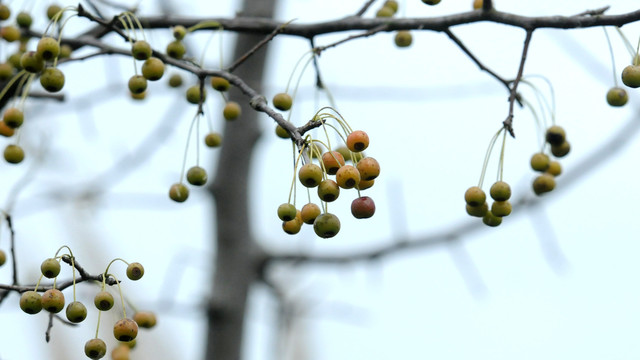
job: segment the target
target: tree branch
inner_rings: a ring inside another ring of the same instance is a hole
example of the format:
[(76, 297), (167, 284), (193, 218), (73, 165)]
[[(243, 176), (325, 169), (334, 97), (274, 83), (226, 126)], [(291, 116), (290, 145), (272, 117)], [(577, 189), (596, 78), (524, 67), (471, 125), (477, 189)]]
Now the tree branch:
[(504, 128), (506, 129), (513, 138), (515, 138), (515, 135), (513, 127), (513, 120), (514, 104), (517, 98), (517, 88), (522, 78), (525, 64), (530, 43), (532, 38), (533, 30), (527, 30), (525, 39), (520, 63), (517, 75), (512, 85), (509, 98), (509, 112), (507, 117), (505, 121), (503, 121)]

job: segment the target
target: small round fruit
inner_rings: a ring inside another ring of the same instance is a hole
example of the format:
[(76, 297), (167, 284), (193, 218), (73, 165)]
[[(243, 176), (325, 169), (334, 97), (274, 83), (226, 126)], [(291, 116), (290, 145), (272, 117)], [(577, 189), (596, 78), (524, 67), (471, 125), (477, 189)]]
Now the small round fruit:
[(85, 355), (91, 359), (101, 359), (106, 355), (107, 347), (104, 341), (98, 338), (94, 338), (86, 342), (84, 347)]
[(194, 104), (199, 104), (201, 100), (202, 101), (204, 102), (206, 98), (206, 90), (203, 91), (203, 95), (201, 96), (200, 88), (199, 84), (191, 86), (187, 89), (186, 94), (186, 98), (189, 103)]
[(136, 100), (140, 101), (145, 99), (146, 97), (147, 91), (138, 94), (130, 93), (129, 92), (130, 97), (134, 100)]
[(559, 126), (555, 125), (548, 128), (545, 135), (545, 138), (548, 143), (552, 145), (560, 145), (565, 142), (566, 136), (566, 134), (563, 128)]
[(21, 55), (20, 61), (21, 67), (28, 72), (33, 73), (37, 73), (41, 71), (44, 67), (45, 63), (42, 57), (34, 51), (28, 51)]
[(175, 25), (172, 30), (174, 38), (177, 40), (183, 40), (187, 33), (187, 29), (184, 26), (180, 25)]
[(306, 224), (313, 224), (316, 218), (321, 214), (321, 210), (319, 206), (313, 203), (307, 203), (302, 207), (301, 212), (301, 217), (302, 221)]
[(189, 195), (189, 191), (187, 187), (183, 184), (181, 183), (174, 183), (170, 188), (169, 192), (169, 196), (173, 201), (180, 202), (180, 203), (186, 201)]
[(21, 36), (21, 31), (17, 28), (13, 26), (5, 26), (0, 29), (0, 36), (1, 38), (8, 42), (14, 42), (19, 40)]
[(295, 219), (297, 212), (297, 210), (293, 204), (287, 203), (283, 203), (278, 207), (277, 212), (278, 218), (283, 221), (289, 221)]
[(397, 47), (402, 47), (400, 48), (409, 47), (412, 43), (412, 35), (409, 31), (405, 30), (401, 30), (396, 33), (394, 40)]
[(44, 276), (48, 278), (54, 278), (59, 275), (61, 268), (59, 261), (54, 258), (48, 258), (41, 263), (41, 271)]
[(137, 262), (134, 262), (129, 264), (126, 270), (126, 274), (129, 279), (134, 281), (138, 280), (142, 278), (144, 274), (144, 270), (143, 265)]
[(540, 195), (552, 191), (555, 187), (555, 180), (553, 176), (545, 173), (535, 178), (533, 184), (532, 183), (533, 190), (536, 195)]
[(7, 162), (13, 164), (17, 164), (23, 161), (25, 156), (24, 151), (20, 146), (12, 144), (10, 144), (5, 148), (4, 153), (4, 157)]
[(329, 213), (325, 213), (320, 215), (315, 219), (313, 224), (314, 232), (319, 236), (323, 238), (330, 238), (336, 236), (340, 229), (340, 222), (337, 216), (333, 214)]
[(241, 108), (239, 104), (235, 102), (231, 101), (228, 101), (223, 110), (223, 115), (226, 120), (233, 120), (237, 118), (241, 115)]
[(290, 138), (290, 134), (288, 133), (286, 129), (279, 125), (277, 125), (275, 129), (275, 132), (278, 137), (284, 139), (288, 139)]
[(367, 180), (361, 179), (357, 186), (357, 189), (360, 190), (365, 190), (372, 187), (374, 185), (375, 181), (376, 180)]
[(496, 201), (505, 201), (509, 199), (511, 195), (511, 190), (509, 184), (505, 182), (501, 181), (497, 181), (491, 186), (490, 190), (490, 194), (492, 198)]
[(624, 106), (628, 101), (628, 95), (625, 89), (618, 87), (613, 87), (607, 92), (606, 96), (607, 102), (610, 106), (619, 107)]
[(53, 67), (47, 67), (43, 72), (40, 78), (40, 82), (43, 88), (49, 92), (53, 93), (58, 92), (64, 87), (65, 81), (65, 77), (62, 71), (57, 68)]
[(559, 145), (552, 145), (551, 147), (551, 151), (554, 156), (560, 158), (565, 156), (570, 152), (571, 148), (570, 143), (566, 141)]
[(120, 345), (113, 349), (111, 353), (111, 360), (130, 360), (130, 356), (131, 348), (125, 344), (120, 344)]
[(340, 188), (336, 182), (330, 179), (323, 179), (318, 186), (317, 192), (320, 199), (326, 202), (332, 202), (336, 200), (339, 196), (340, 192)]
[(318, 165), (311, 163), (307, 163), (300, 168), (298, 173), (298, 177), (300, 181), (304, 186), (308, 188), (312, 188), (318, 186), (322, 180), (322, 169)]
[(466, 209), (467, 213), (471, 216), (478, 217), (484, 217), (488, 210), (488, 205), (486, 202), (481, 205), (476, 206), (472, 206), (468, 204), (466, 205)]
[(376, 16), (378, 18), (387, 18), (392, 17), (395, 13), (395, 12), (392, 7), (384, 6), (377, 11)]
[(172, 74), (169, 79), (169, 83), (168, 81), (170, 87), (175, 88), (180, 87), (182, 84), (183, 83), (182, 76), (178, 74)]
[(212, 148), (220, 147), (222, 143), (222, 137), (220, 133), (215, 132), (211, 132), (206, 135), (204, 141), (206, 146)]
[(301, 229), (303, 223), (301, 219), (300, 212), (301, 211), (297, 211), (298, 215), (293, 219), (289, 221), (284, 221), (282, 224), (283, 231), (288, 234), (293, 235), (298, 233)]
[(52, 4), (47, 7), (46, 14), (48, 19), (51, 20), (63, 9), (58, 5), (54, 4)]
[(15, 131), (14, 129), (6, 125), (7, 124), (3, 121), (0, 121), (0, 135), (6, 137), (10, 137), (14, 135)]
[(43, 309), (49, 312), (53, 313), (57, 313), (61, 311), (64, 307), (65, 303), (65, 299), (63, 294), (60, 290), (56, 289), (50, 289), (45, 291), (41, 299), (41, 304)]
[(369, 138), (366, 132), (360, 130), (356, 130), (349, 134), (347, 138), (346, 144), (348, 149), (353, 152), (360, 152), (364, 150), (368, 147), (369, 143)]
[(147, 80), (154, 81), (161, 79), (164, 73), (164, 69), (165, 67), (163, 61), (155, 57), (149, 57), (143, 64), (141, 70), (142, 74)]
[(422, 2), (428, 5), (437, 5), (442, 0), (422, 0)]
[(0, 4), (0, 20), (6, 20), (10, 18), (11, 12), (8, 6), (4, 4)]
[(549, 156), (543, 153), (536, 153), (531, 157), (530, 164), (533, 170), (543, 172), (547, 170), (550, 164), (550, 161)]
[(512, 211), (512, 207), (509, 201), (494, 201), (491, 207), (491, 213), (495, 216), (502, 217), (510, 215), (511, 211)]
[(2, 250), (0, 250), (0, 266), (4, 265), (6, 262), (7, 257), (5, 252)]
[(640, 87), (640, 65), (627, 65), (623, 70), (621, 77), (624, 84), (632, 88), (636, 88)]
[(483, 5), (483, 0), (474, 0), (473, 3), (473, 9), (476, 10), (482, 9)]
[(0, 63), (0, 81), (4, 81), (8, 80), (13, 77), (14, 73), (14, 66), (7, 62), (5, 63)]
[(399, 11), (398, 10), (399, 5), (397, 1), (395, 0), (387, 0), (383, 5), (384, 7), (388, 7), (392, 9), (395, 12)]
[(555, 177), (559, 176), (562, 172), (562, 168), (560, 163), (556, 161), (551, 161), (550, 164), (549, 168), (545, 172)]
[(39, 313), (42, 309), (42, 299), (40, 294), (35, 291), (26, 291), (21, 295), (20, 302), (20, 307), (25, 313), (30, 314), (34, 314)]
[(42, 59), (47, 60), (51, 60), (59, 56), (60, 51), (60, 47), (56, 39), (49, 37), (44, 37), (39, 40), (37, 45), (36, 52)]
[(156, 324), (157, 322), (156, 317), (154, 313), (149, 311), (139, 311), (141, 312), (136, 312), (133, 317), (133, 320), (137, 323), (139, 327), (144, 328), (153, 328)]
[(128, 83), (128, 87), (132, 94), (140, 94), (144, 92), (147, 88), (147, 80), (144, 76), (140, 75), (134, 75), (129, 79)]
[(187, 172), (187, 181), (191, 184), (197, 186), (201, 186), (205, 184), (206, 184), (208, 178), (206, 170), (204, 168), (197, 166), (192, 166)]
[(375, 212), (375, 203), (370, 197), (366, 196), (362, 196), (357, 198), (352, 201), (351, 206), (351, 212), (354, 217), (358, 219), (369, 218), (373, 216)]
[(186, 52), (186, 48), (182, 42), (178, 40), (174, 40), (167, 45), (166, 52), (169, 57), (173, 58), (178, 60), (183, 58)]
[(124, 342), (130, 341), (136, 338), (138, 331), (138, 326), (136, 322), (131, 319), (124, 318), (117, 321), (114, 326), (113, 333), (115, 338), (120, 341), (126, 341)]
[(16, 22), (19, 27), (24, 28), (29, 28), (32, 24), (33, 20), (30, 14), (26, 12), (22, 12), (18, 13), (16, 17)]
[(340, 167), (344, 166), (346, 162), (343, 156), (340, 152), (336, 151), (332, 151), (330, 152), (325, 152), (322, 156), (322, 161), (326, 171), (330, 175), (335, 175)]
[(9, 127), (13, 129), (20, 127), (23, 123), (24, 119), (24, 113), (20, 109), (13, 107), (7, 109), (3, 115), (3, 120), (5, 124)]
[(138, 40), (133, 43), (132, 48), (132, 54), (135, 59), (140, 60), (146, 60), (150, 58), (152, 54), (152, 49), (150, 45), (147, 41), (142, 40)]
[(66, 316), (69, 321), (73, 323), (79, 323), (86, 319), (87, 314), (87, 310), (84, 304), (78, 301), (73, 301), (67, 305), (66, 312)]
[(60, 51), (59, 58), (68, 58), (70, 57), (73, 50), (70, 45), (66, 44), (62, 44), (60, 47)]
[(275, 107), (280, 110), (285, 111), (289, 110), (292, 106), (292, 98), (289, 94), (285, 93), (279, 93), (274, 96), (272, 101), (274, 106)]
[(215, 76), (211, 76), (211, 84), (214, 89), (218, 91), (223, 92), (227, 91), (230, 87), (230, 84), (228, 80), (222, 77)]
[(476, 207), (481, 205), (486, 202), (486, 195), (484, 191), (480, 187), (476, 186), (471, 186), (473, 187), (468, 188), (464, 195), (465, 201), (469, 206)]
[(336, 173), (336, 182), (341, 188), (348, 189), (354, 188), (357, 184), (358, 185), (361, 179), (359, 171), (355, 167), (351, 165), (345, 165), (340, 167)]
[(380, 166), (376, 159), (371, 157), (366, 157), (357, 162), (356, 167), (360, 174), (361, 179), (368, 180), (373, 180), (379, 176), (380, 172)]
[(113, 307), (114, 303), (114, 299), (112, 295), (108, 292), (106, 291), (100, 291), (95, 295), (94, 300), (94, 304), (98, 310), (103, 311), (107, 311), (111, 309)]
[(487, 211), (483, 217), (483, 223), (488, 226), (492, 227), (496, 227), (500, 225), (502, 222), (502, 217), (495, 216), (491, 211)]

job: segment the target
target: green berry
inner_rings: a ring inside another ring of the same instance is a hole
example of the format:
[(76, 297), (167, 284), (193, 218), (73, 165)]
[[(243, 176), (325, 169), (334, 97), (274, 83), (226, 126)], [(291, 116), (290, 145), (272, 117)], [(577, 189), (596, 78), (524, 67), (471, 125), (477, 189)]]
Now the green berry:
[(53, 20), (56, 15), (62, 10), (61, 6), (54, 4), (50, 4), (52, 5), (49, 5), (46, 11), (47, 18), (50, 20)]
[(283, 203), (278, 207), (277, 212), (278, 218), (283, 221), (290, 221), (296, 218), (297, 210), (293, 204), (287, 203)]
[(618, 87), (613, 87), (608, 91), (606, 96), (607, 102), (610, 106), (619, 107), (624, 106), (628, 101), (628, 95), (625, 89)]
[(330, 238), (336, 236), (340, 229), (340, 222), (337, 216), (333, 214), (329, 213), (325, 213), (318, 216), (314, 221), (313, 225), (314, 231), (319, 237), (326, 238)]
[(2, 250), (0, 250), (0, 266), (1, 266), (5, 264), (7, 259), (6, 253)]
[(442, 0), (422, 0), (422, 2), (428, 5), (437, 5)]
[(5, 124), (9, 127), (13, 129), (20, 127), (23, 123), (24, 119), (24, 113), (20, 109), (13, 107), (6, 110), (3, 116), (3, 120)]
[(42, 296), (41, 303), (43, 309), (49, 312), (54, 313), (58, 313), (64, 308), (65, 300), (63, 293), (57, 289), (48, 289)]
[(545, 172), (555, 177), (559, 176), (562, 172), (562, 168), (560, 163), (556, 161), (551, 161), (550, 164), (549, 168)]
[(546, 132), (545, 137), (546, 141), (551, 145), (560, 145), (565, 142), (566, 138), (566, 134), (563, 128), (559, 126), (555, 125), (550, 127), (549, 127)]
[(48, 258), (41, 263), (41, 272), (45, 277), (50, 278), (54, 278), (58, 276), (60, 272), (61, 268), (60, 264), (58, 260), (54, 258)]
[(318, 165), (311, 163), (307, 163), (301, 167), (298, 173), (299, 180), (304, 186), (308, 188), (312, 188), (318, 186), (322, 180), (322, 169)]
[(220, 147), (222, 143), (222, 137), (220, 133), (215, 132), (211, 132), (206, 135), (204, 140), (207, 147), (213, 148)]
[(287, 221), (283, 221), (282, 226), (283, 230), (286, 233), (291, 235), (296, 234), (300, 231), (303, 223), (301, 217), (301, 212), (300, 211), (296, 211), (296, 216), (294, 219)]
[(114, 304), (114, 299), (113, 297), (109, 292), (105, 291), (99, 291), (94, 298), (94, 304), (98, 310), (105, 311), (106, 311), (112, 308)]
[(373, 216), (375, 212), (375, 205), (374, 200), (367, 196), (362, 196), (353, 200), (351, 206), (351, 212), (354, 217), (358, 219), (369, 218)]
[(7, 162), (13, 164), (17, 164), (23, 161), (25, 156), (23, 149), (19, 146), (18, 145), (10, 144), (5, 148), (4, 153), (4, 157)]
[(632, 88), (636, 88), (640, 87), (640, 65), (627, 65), (623, 70), (621, 77), (624, 84)]
[(204, 168), (197, 166), (192, 166), (187, 172), (187, 181), (191, 184), (195, 186), (201, 186), (205, 184), (206, 184), (208, 176), (206, 171)]
[(336, 182), (330, 179), (323, 179), (319, 184), (317, 190), (318, 195), (320, 199), (326, 202), (332, 202), (336, 200), (339, 196), (340, 192), (340, 188)]
[(40, 82), (44, 89), (49, 92), (54, 93), (60, 91), (64, 87), (65, 81), (65, 77), (62, 71), (57, 68), (53, 67), (49, 67), (44, 70), (40, 78)]
[(181, 25), (177, 25), (173, 27), (173, 35), (176, 40), (183, 40), (187, 33), (187, 29), (183, 26)]
[(79, 323), (86, 319), (87, 314), (87, 310), (84, 304), (78, 301), (73, 301), (67, 305), (66, 312), (66, 316), (69, 321), (73, 323)]
[(412, 44), (412, 36), (410, 32), (406, 30), (402, 30), (397, 32), (394, 39), (396, 46), (401, 48), (408, 47)]
[(147, 41), (141, 40), (136, 40), (132, 45), (132, 54), (135, 59), (140, 60), (145, 60), (149, 59), (152, 55), (152, 49), (150, 45)]
[(26, 12), (21, 12), (17, 14), (16, 18), (16, 22), (19, 27), (27, 29), (32, 25), (33, 20), (30, 14)]
[(2, 37), (5, 41), (9, 42), (13, 42), (18, 41), (21, 37), (21, 30), (13, 26), (5, 26), (0, 29), (0, 37)]
[(554, 189), (556, 184), (553, 176), (549, 174), (545, 173), (535, 178), (533, 184), (532, 183), (533, 190), (536, 195), (540, 195), (551, 191)]
[(468, 204), (466, 205), (466, 209), (467, 213), (471, 216), (478, 217), (484, 217), (488, 210), (488, 205), (485, 201), (482, 205), (472, 206)]
[(169, 197), (173, 200), (177, 202), (182, 202), (186, 201), (189, 195), (189, 191), (188, 189), (184, 184), (180, 183), (176, 183), (171, 186), (169, 192)]
[(129, 279), (135, 281), (141, 279), (144, 274), (144, 270), (143, 265), (137, 262), (134, 262), (129, 264), (126, 270), (126, 274)]
[(230, 87), (230, 84), (228, 80), (222, 77), (215, 76), (211, 76), (211, 84), (214, 89), (218, 91), (223, 92), (227, 91)]
[(100, 359), (105, 356), (107, 351), (107, 347), (104, 341), (98, 338), (94, 338), (86, 342), (84, 347), (85, 355), (91, 359)]
[(116, 339), (120, 341), (125, 341), (125, 342), (134, 340), (136, 338), (138, 331), (138, 326), (136, 322), (132, 320), (127, 318), (119, 319), (114, 326), (113, 332)]
[(275, 129), (275, 132), (278, 137), (284, 139), (288, 139), (290, 138), (290, 134), (288, 133), (286, 129), (279, 125), (277, 125)]
[(42, 298), (40, 294), (34, 291), (26, 291), (21, 295), (20, 302), (20, 307), (25, 313), (30, 314), (34, 314), (39, 313), (42, 309)]
[(392, 7), (384, 6), (377, 11), (376, 16), (378, 18), (387, 18), (392, 17), (395, 13), (395, 12)]
[(6, 20), (10, 18), (11, 12), (8, 6), (4, 4), (0, 4), (0, 20)]
[(60, 47), (59, 59), (60, 58), (68, 58), (70, 57), (73, 50), (71, 46), (67, 44), (62, 44)]
[(150, 57), (143, 63), (141, 71), (142, 71), (142, 74), (147, 80), (154, 81), (161, 79), (164, 73), (164, 69), (165, 67), (163, 61), (155, 57)]
[(29, 51), (21, 55), (20, 61), (21, 67), (28, 72), (37, 73), (41, 71), (44, 67), (45, 63), (42, 57), (34, 51)]
[(488, 226), (492, 227), (496, 227), (500, 225), (502, 222), (502, 217), (495, 216), (491, 211), (487, 211), (483, 217), (483, 223)]
[(321, 210), (319, 206), (313, 203), (307, 203), (302, 207), (301, 212), (301, 220), (306, 224), (313, 224), (316, 218), (321, 214)]
[(181, 41), (177, 40), (171, 42), (167, 45), (166, 52), (169, 57), (176, 59), (182, 59), (186, 53), (186, 49), (184, 45)]
[(550, 164), (550, 160), (549, 156), (543, 153), (536, 153), (531, 157), (530, 164), (531, 166), (534, 171), (538, 171), (543, 172), (547, 170)]
[(497, 181), (491, 186), (490, 190), (490, 194), (492, 198), (496, 201), (505, 201), (509, 199), (511, 195), (511, 190), (509, 184), (505, 182), (501, 181)]
[(147, 79), (141, 75), (133, 75), (128, 82), (128, 86), (131, 93), (136, 94), (140, 94), (144, 92), (147, 88)]
[(491, 212), (494, 216), (501, 217), (507, 216), (511, 213), (512, 209), (512, 207), (509, 201), (494, 201), (491, 207)]
[(350, 165), (345, 165), (340, 167), (336, 173), (336, 182), (340, 187), (345, 189), (349, 189), (353, 188), (357, 186), (361, 180), (360, 173), (354, 166)]
[(480, 206), (486, 202), (486, 195), (484, 191), (480, 187), (476, 186), (471, 186), (465, 193), (464, 197), (466, 203), (470, 206), (475, 207)]
[(289, 94), (285, 93), (279, 93), (274, 96), (272, 101), (274, 106), (275, 107), (280, 110), (285, 111), (289, 110), (292, 106), (292, 98)]
[(12, 64), (7, 62), (8, 63), (0, 63), (0, 81), (6, 81), (13, 77), (14, 73), (14, 68)]
[(559, 158), (565, 156), (570, 152), (571, 148), (570, 143), (566, 141), (559, 145), (552, 145), (551, 147), (551, 151), (554, 156)]
[(154, 313), (149, 311), (139, 311), (134, 314), (133, 319), (138, 325), (139, 327), (146, 328), (152, 328), (156, 325), (157, 321), (156, 317)]
[(37, 44), (37, 48), (36, 52), (42, 59), (47, 60), (51, 60), (59, 56), (60, 51), (60, 47), (56, 39), (49, 37), (42, 37)]
[(238, 118), (241, 114), (241, 108), (239, 104), (235, 102), (231, 101), (228, 101), (223, 110), (223, 117), (227, 120), (234, 120)]
[(173, 88), (176, 88), (181, 86), (183, 82), (182, 77), (181, 75), (177, 74), (172, 74), (169, 79), (169, 86)]
[(383, 7), (387, 7), (392, 9), (395, 12), (393, 13), (397, 12), (399, 5), (397, 1), (395, 0), (388, 0), (384, 3)]
[(199, 104), (201, 100), (204, 102), (206, 98), (206, 90), (204, 90), (203, 95), (204, 96), (201, 96), (200, 89), (200, 85), (193, 85), (187, 89), (186, 96), (187, 101), (192, 104)]

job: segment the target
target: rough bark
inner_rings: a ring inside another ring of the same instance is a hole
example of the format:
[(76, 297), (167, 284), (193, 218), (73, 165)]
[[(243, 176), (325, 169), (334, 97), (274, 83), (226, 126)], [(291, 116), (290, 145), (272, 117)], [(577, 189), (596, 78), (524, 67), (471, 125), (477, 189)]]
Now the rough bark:
[[(209, 307), (207, 345), (204, 359), (228, 360), (241, 359), (241, 354), (246, 305), (250, 287), (256, 278), (259, 269), (255, 259), (259, 250), (252, 236), (249, 213), (248, 184), (251, 160), (255, 145), (260, 133), (257, 121), (260, 114), (250, 108), (246, 102), (239, 101), (243, 107), (242, 117), (226, 124), (223, 136), (223, 146), (220, 153), (217, 173), (211, 187), (216, 207), (216, 220), (211, 222), (216, 224), (216, 249), (214, 257), (213, 292)], [(266, 58), (266, 48), (262, 48), (234, 72), (260, 93)], [(242, 15), (269, 18), (273, 16), (276, 0), (244, 0)], [(234, 52), (234, 59), (240, 57), (262, 39), (262, 35), (239, 34)]]

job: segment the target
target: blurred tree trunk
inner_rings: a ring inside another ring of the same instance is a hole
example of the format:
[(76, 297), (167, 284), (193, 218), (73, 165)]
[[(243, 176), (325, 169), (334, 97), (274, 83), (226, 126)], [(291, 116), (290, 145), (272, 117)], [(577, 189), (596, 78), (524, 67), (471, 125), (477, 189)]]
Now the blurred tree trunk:
[[(260, 114), (250, 108), (246, 102), (242, 102), (242, 116), (235, 121), (226, 123), (216, 176), (210, 188), (215, 200), (216, 251), (214, 257), (213, 292), (209, 307), (207, 345), (205, 360), (241, 360), (241, 354), (247, 297), (258, 270), (254, 261), (256, 252), (260, 251), (252, 236), (249, 211), (249, 172), (254, 148), (260, 134), (260, 129), (257, 122)], [(266, 46), (252, 56), (234, 72), (260, 93), (266, 58)], [(243, 0), (242, 16), (273, 18), (276, 0)], [(239, 34), (232, 59), (237, 59), (261, 40), (263, 36)], [(231, 92), (232, 100), (235, 95)]]

